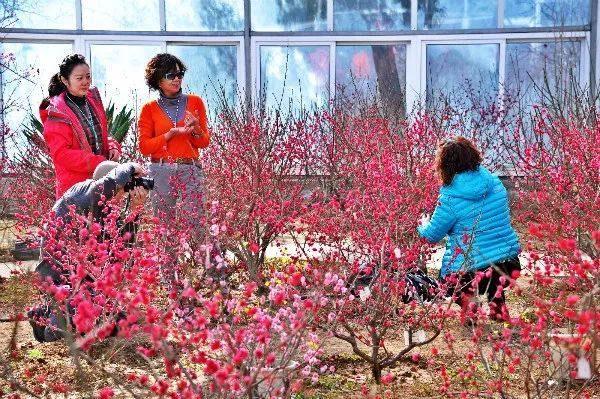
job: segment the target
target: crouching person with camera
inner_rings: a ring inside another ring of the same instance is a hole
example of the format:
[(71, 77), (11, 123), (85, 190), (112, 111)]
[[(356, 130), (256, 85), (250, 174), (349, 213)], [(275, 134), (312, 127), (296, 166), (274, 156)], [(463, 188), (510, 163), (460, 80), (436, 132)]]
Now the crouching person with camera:
[[(153, 187), (153, 180), (144, 177), (145, 172), (138, 163), (119, 164), (112, 161), (104, 161), (97, 166), (92, 178), (76, 184), (66, 191), (55, 203), (51, 219), (44, 227), (41, 243), (41, 261), (36, 268), (43, 289), (47, 294), (44, 303), (27, 312), (35, 339), (41, 342), (49, 342), (61, 339), (68, 328), (79, 322), (83, 315), (76, 314), (82, 301), (88, 301), (96, 306), (107, 300), (95, 301), (98, 285), (97, 278), (106, 274), (111, 266), (110, 261), (115, 254), (111, 253), (119, 248), (128, 249), (133, 245), (138, 226), (138, 219), (149, 192)], [(116, 305), (107, 303), (115, 319), (124, 317)], [(118, 245), (110, 245), (115, 240), (120, 240)], [(74, 295), (74, 290), (82, 295)], [(93, 328), (93, 324), (84, 330)]]

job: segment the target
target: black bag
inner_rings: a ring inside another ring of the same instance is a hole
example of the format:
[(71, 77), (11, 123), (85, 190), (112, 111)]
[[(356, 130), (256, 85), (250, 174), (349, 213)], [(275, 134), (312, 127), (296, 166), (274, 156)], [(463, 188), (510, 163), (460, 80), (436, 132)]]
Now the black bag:
[[(408, 272), (403, 277), (406, 283), (405, 291), (402, 295), (402, 302), (406, 304), (415, 301), (422, 303), (432, 301), (436, 296), (439, 290), (438, 284), (436, 280), (428, 276), (419, 269)], [(360, 291), (367, 287), (370, 289), (376, 281), (379, 276), (379, 271), (373, 268), (370, 273), (361, 271), (350, 277), (348, 287), (353, 295), (359, 296)]]
[(416, 300), (420, 303), (429, 302), (433, 301), (439, 291), (439, 287), (436, 281), (418, 269), (414, 272), (407, 273), (405, 277), (406, 281), (406, 291), (402, 298), (403, 302), (406, 304)]

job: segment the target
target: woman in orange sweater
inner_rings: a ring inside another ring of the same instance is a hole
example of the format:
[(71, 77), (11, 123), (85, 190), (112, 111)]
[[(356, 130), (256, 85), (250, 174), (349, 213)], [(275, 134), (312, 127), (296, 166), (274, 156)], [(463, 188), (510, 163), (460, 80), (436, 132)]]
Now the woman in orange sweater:
[(182, 83), (186, 69), (182, 61), (171, 54), (164, 53), (155, 55), (148, 63), (145, 72), (146, 82), (150, 89), (158, 92), (158, 97), (143, 106), (139, 118), (139, 149), (142, 154), (150, 158), (149, 176), (154, 178), (154, 188), (151, 192), (151, 198), (154, 214), (171, 224), (177, 219), (191, 222), (189, 226), (199, 232), (202, 200), (203, 173), (198, 160), (200, 148), (205, 148), (209, 143), (210, 138), (207, 126), (206, 109), (203, 100), (199, 96), (182, 93)]

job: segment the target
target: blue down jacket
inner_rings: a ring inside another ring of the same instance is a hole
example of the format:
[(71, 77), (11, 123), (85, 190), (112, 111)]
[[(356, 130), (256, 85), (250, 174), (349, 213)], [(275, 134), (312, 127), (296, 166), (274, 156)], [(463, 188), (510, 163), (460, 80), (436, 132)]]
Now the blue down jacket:
[(481, 165), (476, 171), (468, 171), (455, 175), (450, 185), (441, 187), (437, 206), (429, 223), (418, 227), (419, 234), (430, 242), (436, 243), (448, 236), (440, 273), (441, 277), (460, 271), (471, 271), (485, 269), (492, 263), (515, 257), (521, 251), (517, 235), (511, 225), (509, 213), (507, 192), (501, 181)]

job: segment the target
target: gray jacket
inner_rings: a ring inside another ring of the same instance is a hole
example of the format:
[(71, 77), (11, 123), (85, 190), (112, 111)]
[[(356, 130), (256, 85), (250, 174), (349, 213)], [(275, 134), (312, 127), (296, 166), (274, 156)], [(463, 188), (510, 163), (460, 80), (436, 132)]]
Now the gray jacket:
[[(104, 177), (97, 180), (89, 179), (76, 184), (66, 191), (56, 202), (52, 209), (56, 218), (61, 218), (66, 226), (70, 223), (71, 217), (69, 208), (75, 205), (75, 212), (80, 215), (92, 215), (94, 221), (104, 225), (104, 208), (98, 204), (103, 198), (107, 201), (113, 198), (118, 187), (122, 187), (131, 180), (135, 171), (134, 164), (129, 163), (119, 165)], [(51, 277), (55, 284), (62, 284), (66, 281), (60, 278), (63, 271), (58, 263), (52, 260), (52, 256), (45, 251), (45, 239), (41, 241), (41, 262), (35, 267), (41, 278)], [(119, 225), (121, 234), (128, 232), (132, 235), (128, 243), (133, 244), (137, 227), (136, 221)], [(103, 230), (100, 240), (109, 239)]]
[(107, 201), (113, 198), (116, 192), (117, 186), (123, 187), (127, 183), (131, 181), (135, 171), (134, 164), (130, 163), (125, 163), (118, 166), (101, 179), (96, 180), (88, 179), (74, 185), (63, 194), (56, 202), (52, 209), (57, 217), (63, 218), (65, 223), (69, 223), (69, 206), (74, 205), (77, 214), (86, 215), (91, 211), (95, 221), (101, 222), (103, 216), (102, 207), (98, 206), (98, 203), (104, 196)]

